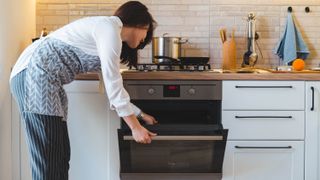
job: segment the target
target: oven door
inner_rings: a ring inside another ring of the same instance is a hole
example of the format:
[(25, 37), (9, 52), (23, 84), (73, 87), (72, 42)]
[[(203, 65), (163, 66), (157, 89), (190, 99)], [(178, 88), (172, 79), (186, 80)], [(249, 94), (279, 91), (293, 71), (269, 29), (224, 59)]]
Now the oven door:
[(150, 144), (140, 144), (135, 142), (129, 129), (119, 129), (118, 132), (120, 156), (120, 162), (121, 166), (120, 171), (125, 174), (130, 173), (201, 173), (206, 174), (211, 173), (221, 173), (224, 156), (228, 130), (223, 129), (221, 125), (159, 125), (146, 126), (147, 129), (158, 134)]

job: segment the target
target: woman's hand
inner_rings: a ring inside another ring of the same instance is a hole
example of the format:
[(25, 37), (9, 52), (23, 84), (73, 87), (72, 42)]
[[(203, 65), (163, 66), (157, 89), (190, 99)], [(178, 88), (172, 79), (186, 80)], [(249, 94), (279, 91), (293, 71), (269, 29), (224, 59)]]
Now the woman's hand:
[[(142, 126), (141, 125), (138, 120), (134, 114), (131, 114), (131, 115), (123, 117), (124, 120), (130, 128), (131, 129), (134, 140), (139, 143), (145, 143), (143, 144), (151, 143), (152, 139), (152, 137), (156, 136), (157, 134), (151, 132), (146, 129)], [(145, 117), (149, 117), (151, 116), (147, 116)]]
[(142, 126), (138, 126), (136, 127), (132, 129), (131, 129), (133, 137), (134, 138), (136, 142), (140, 143), (147, 144), (151, 143), (152, 139), (152, 137), (156, 136), (157, 134), (151, 132), (146, 129)]
[(151, 125), (158, 123), (154, 117), (143, 112), (142, 111), (143, 115), (142, 120), (146, 122), (146, 124)]

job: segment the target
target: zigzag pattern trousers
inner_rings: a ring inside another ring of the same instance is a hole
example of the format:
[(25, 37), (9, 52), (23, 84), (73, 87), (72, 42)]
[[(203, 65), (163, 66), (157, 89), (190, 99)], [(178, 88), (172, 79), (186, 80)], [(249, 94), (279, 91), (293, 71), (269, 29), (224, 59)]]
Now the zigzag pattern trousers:
[(68, 178), (69, 163), (70, 157), (70, 146), (66, 122), (62, 121), (62, 117), (54, 116), (43, 115), (24, 111), (25, 89), (25, 79), (26, 69), (18, 74), (12, 79), (10, 84), (12, 93), (19, 107), (22, 119), (21, 119), (25, 127), (27, 140), (30, 155), (32, 174), (32, 180), (67, 180)]

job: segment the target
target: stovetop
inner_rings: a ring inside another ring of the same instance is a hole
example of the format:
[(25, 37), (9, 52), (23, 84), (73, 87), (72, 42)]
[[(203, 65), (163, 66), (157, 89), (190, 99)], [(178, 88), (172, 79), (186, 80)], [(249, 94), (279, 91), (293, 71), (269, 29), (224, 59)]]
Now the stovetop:
[(130, 70), (145, 71), (145, 72), (152, 71), (185, 71), (190, 72), (194, 71), (196, 72), (203, 71), (207, 71), (211, 70), (211, 68), (210, 64), (182, 64), (178, 63), (162, 64), (155, 64), (149, 63), (151, 64), (145, 63), (147, 64), (137, 64), (137, 67), (135, 68), (130, 68)]

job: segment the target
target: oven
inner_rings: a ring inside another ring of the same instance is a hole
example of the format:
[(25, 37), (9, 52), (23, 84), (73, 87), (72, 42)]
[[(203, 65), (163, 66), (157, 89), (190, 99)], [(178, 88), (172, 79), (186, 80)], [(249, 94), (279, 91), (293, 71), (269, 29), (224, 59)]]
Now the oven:
[(151, 180), (155, 180), (159, 179), (164, 180), (200, 180), (221, 180), (221, 175), (228, 130), (224, 129), (221, 123), (221, 81), (125, 81), (124, 86), (130, 95), (132, 102), (139, 107), (145, 112), (157, 118), (158, 124), (154, 125), (143, 125), (149, 130), (158, 134), (153, 140), (151, 144), (140, 144), (135, 142), (127, 125), (122, 120), (121, 127), (118, 131), (120, 160), (120, 176), (122, 180), (133, 180), (138, 179)]

